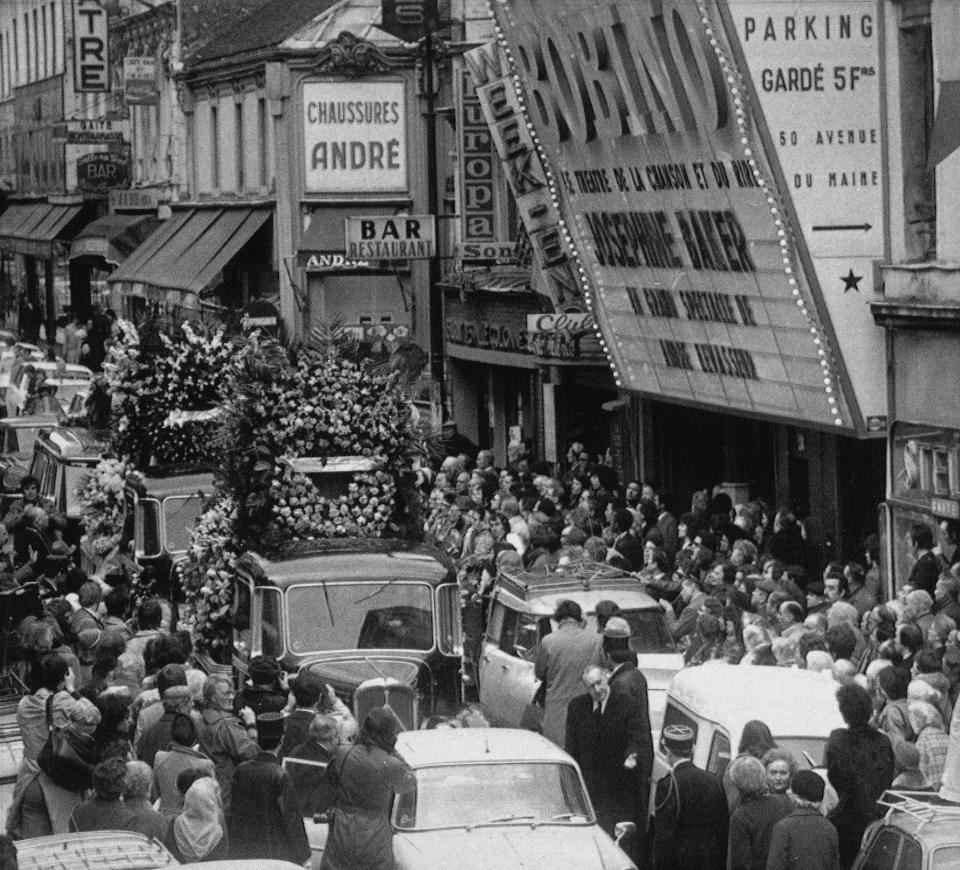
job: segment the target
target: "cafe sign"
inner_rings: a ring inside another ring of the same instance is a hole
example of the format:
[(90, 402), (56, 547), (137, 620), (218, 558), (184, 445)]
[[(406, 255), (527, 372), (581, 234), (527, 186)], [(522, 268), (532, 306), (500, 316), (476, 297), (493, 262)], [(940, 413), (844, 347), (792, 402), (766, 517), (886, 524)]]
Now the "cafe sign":
[(86, 192), (105, 193), (114, 188), (128, 187), (130, 183), (130, 167), (128, 159), (124, 156), (113, 153), (90, 153), (78, 157), (76, 162), (77, 174), (77, 186), (79, 190)]
[[(833, 428), (855, 426), (845, 375), (814, 277), (806, 273), (783, 196), (756, 130), (762, 119), (752, 116), (743, 80), (726, 37), (718, 3), (682, 0), (615, 0), (599, 20), (591, 0), (503, 0), (494, 10), (513, 64), (501, 81), (477, 89), (482, 102), (512, 125), (499, 140), (513, 163), (543, 164), (551, 206), (561, 214), (558, 255), (571, 253), (576, 279), (604, 337), (608, 360), (618, 386), (644, 394)], [(519, 93), (511, 76), (519, 76)]]

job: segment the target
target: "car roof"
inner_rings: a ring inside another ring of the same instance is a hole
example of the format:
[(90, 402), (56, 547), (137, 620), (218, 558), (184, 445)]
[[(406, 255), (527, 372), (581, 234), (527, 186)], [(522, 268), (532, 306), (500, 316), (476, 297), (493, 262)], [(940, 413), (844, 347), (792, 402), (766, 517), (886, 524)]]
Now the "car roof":
[(711, 661), (702, 665), (683, 669), (675, 675), (668, 690), (668, 704), (672, 697), (695, 713), (727, 726), (733, 736), (738, 736), (747, 721), (762, 720), (769, 728), (774, 737), (807, 736), (828, 736), (833, 729), (845, 727), (836, 699), (837, 684), (828, 673), (824, 674), (798, 669), (767, 666), (738, 666), (719, 661)]
[(285, 548), (280, 555), (269, 558), (252, 551), (244, 554), (238, 563), (238, 568), (245, 568), (250, 573), (277, 586), (285, 587), (295, 583), (305, 583), (341, 581), (345, 582), (402, 580), (407, 581), (421, 580), (435, 585), (454, 580), (450, 561), (443, 553), (430, 547), (385, 539), (329, 539), (324, 541), (298, 542)]
[(79, 459), (97, 459), (109, 446), (92, 432), (92, 430), (60, 426), (54, 428), (37, 443), (46, 444), (50, 451), (64, 457)]
[[(892, 789), (885, 792), (879, 803), (888, 810), (882, 824), (897, 829), (923, 842), (929, 848), (944, 846), (960, 846), (960, 806), (941, 798), (934, 792), (912, 792)], [(898, 804), (891, 807), (891, 803)]]
[(199, 474), (188, 474), (169, 477), (148, 477), (143, 479), (144, 497), (163, 499), (170, 496), (192, 496), (200, 492), (208, 496), (213, 493), (214, 483), (214, 473), (201, 473)]
[(571, 757), (551, 741), (539, 734), (528, 730), (500, 728), (440, 728), (403, 732), (398, 735), (396, 749), (413, 769), (441, 765), (514, 761), (571, 763)]
[[(75, 364), (66, 364), (64, 370), (67, 376), (72, 376), (76, 378), (93, 379), (93, 373), (91, 369), (86, 366)], [(41, 370), (47, 372), (55, 372), (58, 366), (58, 362), (53, 362), (46, 360), (39, 360), (35, 361), (29, 361), (26, 365), (32, 366), (34, 370)]]
[(53, 428), (59, 425), (60, 417), (55, 414), (44, 414), (40, 415), (27, 415), (21, 416), (0, 418), (0, 426), (10, 428), (29, 428), (42, 427)]
[(16, 841), (17, 857), (19, 870), (88, 870), (95, 867), (104, 870), (112, 868), (135, 868), (139, 870), (180, 866), (172, 854), (157, 841), (139, 833), (108, 830), (48, 836)]

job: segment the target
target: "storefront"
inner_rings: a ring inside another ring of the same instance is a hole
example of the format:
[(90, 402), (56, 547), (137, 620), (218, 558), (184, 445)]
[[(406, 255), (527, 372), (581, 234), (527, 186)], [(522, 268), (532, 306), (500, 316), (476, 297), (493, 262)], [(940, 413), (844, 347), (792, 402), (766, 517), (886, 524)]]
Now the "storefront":
[(960, 398), (953, 386), (960, 378), (960, 305), (957, 301), (960, 270), (947, 263), (926, 263), (885, 266), (884, 299), (872, 305), (874, 317), (887, 331), (888, 373), (892, 424), (888, 440), (888, 486), (883, 528), (886, 539), (882, 554), (890, 569), (891, 591), (904, 584), (911, 567), (905, 539), (911, 523), (928, 524), (937, 542), (942, 519), (960, 519)]
[(252, 299), (276, 297), (277, 275), (271, 268), (273, 261), (272, 203), (234, 205), (197, 203), (178, 207), (108, 278), (108, 285), (118, 288), (123, 298), (123, 313), (137, 322), (149, 317), (177, 320), (187, 315), (217, 321), (235, 319)]
[(444, 313), (444, 338), (447, 358), (448, 398), (458, 429), (481, 447), (493, 449), (498, 463), (506, 462), (507, 446), (513, 442), (526, 443), (535, 457), (553, 461), (562, 457), (570, 440), (582, 440), (599, 453), (622, 439), (619, 430), (612, 436), (611, 425), (620, 421), (613, 411), (605, 412), (604, 403), (616, 404), (617, 394), (609, 378), (588, 315), (578, 312), (556, 314), (543, 311), (543, 300), (529, 288), (529, 271), (490, 269), (461, 273), (445, 278)]
[(19, 299), (23, 293), (44, 313), (44, 329), (52, 334), (54, 321), (71, 302), (69, 259), (70, 241), (95, 215), (97, 206), (78, 197), (51, 198), (47, 201), (33, 202), (12, 202), (0, 217), (0, 249), (3, 253), (5, 273), (10, 291), (16, 293)]
[[(567, 260), (586, 308), (596, 317), (602, 349), (615, 385), (640, 407), (642, 473), (672, 491), (678, 510), (686, 509), (693, 491), (728, 481), (740, 484), (736, 492), (813, 517), (836, 556), (862, 557), (862, 535), (875, 529), (876, 506), (883, 498), (886, 407), (883, 334), (869, 316), (877, 263), (887, 257), (887, 210), (882, 191), (884, 102), (879, 84), (885, 22), (878, 2), (854, 0), (831, 20), (832, 34), (803, 28), (804, 13), (821, 11), (814, 1), (774, 17), (759, 0), (696, 4), (626, 0), (614, 3), (616, 25), (594, 22), (589, 0), (506, 0), (494, 5), (500, 43), (472, 66), (481, 104), (543, 271)], [(777, 86), (777, 71), (819, 64), (826, 69), (856, 67), (858, 80), (799, 90)], [(670, 21), (662, 34), (650, 20)], [(597, 53), (609, 58), (598, 74)], [(794, 37), (775, 38), (778, 27)]]

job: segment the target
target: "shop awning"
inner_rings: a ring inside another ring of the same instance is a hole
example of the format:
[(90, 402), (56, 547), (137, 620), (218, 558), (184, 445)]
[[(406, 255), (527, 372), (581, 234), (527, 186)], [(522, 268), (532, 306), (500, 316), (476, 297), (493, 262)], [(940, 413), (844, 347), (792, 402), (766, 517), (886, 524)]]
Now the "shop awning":
[(83, 205), (58, 205), (43, 202), (28, 204), (13, 203), (0, 215), (0, 249), (39, 257), (51, 257), (53, 242), (59, 238), (67, 236), (71, 225), (80, 214)]
[(491, 268), (447, 273), (439, 283), (443, 286), (451, 289), (500, 293), (532, 293), (530, 270), (518, 269)]
[(75, 237), (71, 245), (70, 259), (85, 256), (102, 257), (114, 265), (122, 263), (158, 226), (158, 220), (152, 215), (113, 213), (95, 220), (82, 229)]
[(174, 301), (186, 307), (197, 307), (196, 297), (206, 288), (273, 214), (272, 207), (194, 208), (176, 212), (130, 255), (108, 279), (112, 283), (119, 283), (123, 293), (165, 302)]

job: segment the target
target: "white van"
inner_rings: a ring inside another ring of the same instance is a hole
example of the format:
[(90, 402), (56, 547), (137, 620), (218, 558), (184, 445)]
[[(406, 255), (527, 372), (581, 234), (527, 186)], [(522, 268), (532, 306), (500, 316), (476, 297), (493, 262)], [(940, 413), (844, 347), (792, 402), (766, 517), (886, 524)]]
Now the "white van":
[[(662, 727), (673, 724), (686, 725), (694, 731), (693, 764), (722, 778), (727, 765), (736, 754), (744, 727), (750, 720), (760, 720), (768, 726), (777, 745), (792, 751), (801, 769), (823, 767), (827, 740), (832, 730), (845, 727), (835, 696), (839, 685), (827, 674), (791, 668), (731, 665), (721, 661), (711, 661), (699, 666), (686, 668), (676, 674), (667, 692)], [(668, 766), (655, 741), (654, 783), (668, 772)]]

